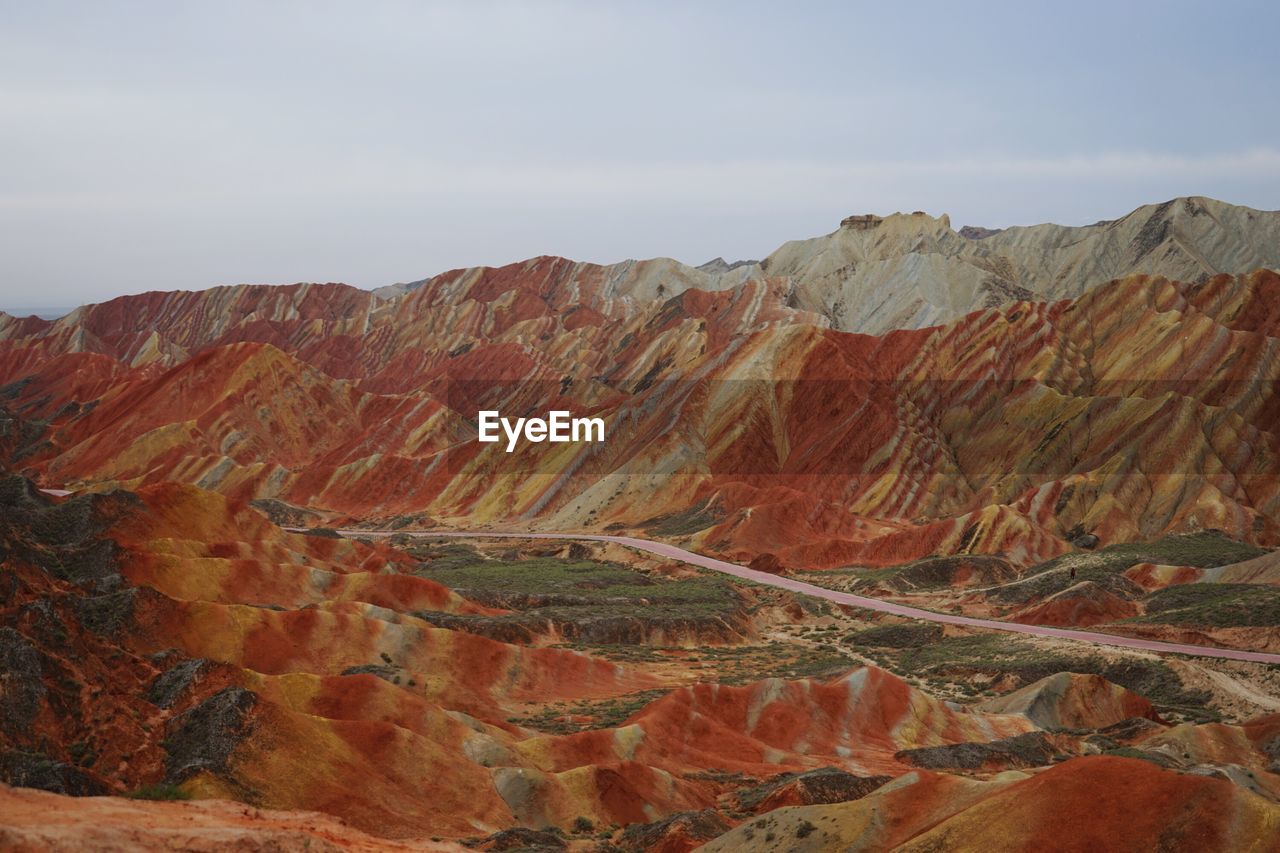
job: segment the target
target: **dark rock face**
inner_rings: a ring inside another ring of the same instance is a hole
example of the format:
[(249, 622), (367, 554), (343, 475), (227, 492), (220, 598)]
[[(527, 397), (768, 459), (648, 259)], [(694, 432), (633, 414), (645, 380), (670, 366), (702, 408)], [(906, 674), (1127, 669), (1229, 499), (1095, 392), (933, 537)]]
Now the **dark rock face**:
[[(119, 570), (129, 552), (110, 537), (113, 526), (145, 507), (135, 495), (118, 492), (56, 500), (36, 490), (27, 479), (0, 474), (0, 703), (0, 782), (74, 795), (120, 793), (156, 782), (167, 770), (177, 780), (205, 767), (217, 770), (249, 729), (253, 694), (225, 693), (199, 703), (224, 682), (204, 683), (215, 663), (188, 659), (176, 649), (145, 656), (136, 649), (136, 616), (169, 601), (151, 587), (129, 587)], [(158, 707), (176, 711), (197, 707), (171, 720), (168, 726), (153, 726)]]
[(148, 692), (148, 700), (161, 708), (171, 708), (208, 666), (209, 662), (203, 659), (191, 659), (182, 661), (159, 675), (152, 684)]
[(43, 506), (46, 502), (32, 483), (25, 478), (15, 474), (3, 473), (0, 477), (0, 505), (9, 508), (17, 508), (21, 507), (34, 508)]
[(749, 566), (752, 570), (764, 572), (769, 574), (780, 575), (787, 574), (788, 572), (777, 556), (771, 553), (764, 553), (757, 556), (750, 561)]
[[(1135, 741), (1164, 728), (1161, 724), (1151, 719), (1139, 717), (1133, 717), (1113, 724), (1097, 731), (1098, 735), (1123, 743)], [(1278, 743), (1277, 755), (1280, 755), (1280, 743)]]
[(1037, 301), (1039, 297), (1036, 293), (1014, 281), (992, 275), (985, 279), (979, 291), (983, 294), (982, 303), (983, 307), (994, 307), (1015, 301)]
[(171, 720), (164, 746), (168, 754), (166, 761), (166, 781), (177, 784), (204, 770), (217, 773), (226, 771), (227, 761), (236, 748), (253, 730), (253, 721), (250, 713), (257, 701), (257, 694), (242, 688), (228, 687), (215, 694), (196, 707)]
[(1005, 767), (1034, 767), (1048, 765), (1057, 751), (1044, 732), (1029, 732), (1020, 735), (986, 743), (963, 743), (898, 751), (895, 758), (918, 767), (935, 770), (978, 770), (990, 764)]
[(972, 240), (981, 240), (995, 235), (1002, 232), (1005, 229), (995, 229), (977, 226), (962, 226), (957, 233), (962, 237)]
[(0, 628), (0, 730), (13, 737), (26, 737), (48, 691), (42, 682), (43, 670), (39, 652), (32, 643), (11, 627)]
[(742, 810), (760, 813), (784, 805), (809, 805), (839, 803), (860, 799), (890, 781), (892, 777), (886, 776), (861, 777), (835, 768), (821, 768), (803, 773), (786, 773), (775, 777), (758, 786), (740, 791), (736, 794)]
[(321, 518), (319, 513), (275, 499), (258, 499), (250, 502), (250, 506), (267, 516), (273, 523), (280, 526), (303, 527), (311, 525)]
[(53, 760), (40, 753), (13, 750), (0, 753), (0, 780), (11, 786), (33, 788), (71, 796), (96, 796), (108, 793), (107, 789), (88, 774), (68, 764)]
[(118, 591), (123, 586), (123, 579), (118, 570), (119, 547), (115, 541), (108, 539), (100, 539), (76, 548), (66, 553), (61, 561), (61, 570), (64, 578), (91, 593), (106, 594)]
[(137, 590), (129, 589), (101, 596), (77, 598), (72, 602), (72, 606), (81, 623), (87, 630), (104, 637), (115, 637), (132, 621)]
[(652, 823), (644, 824), (633, 824), (627, 827), (620, 840), (620, 846), (626, 851), (646, 851), (654, 849), (663, 843), (677, 838), (692, 842), (703, 842), (708, 841), (728, 831), (730, 827), (718, 813), (710, 808), (696, 812), (681, 812)]
[(1093, 534), (1087, 533), (1083, 533), (1071, 539), (1071, 543), (1074, 547), (1086, 550), (1093, 550), (1097, 548), (1100, 542), (1099, 537)]
[(75, 497), (56, 504), (38, 491), (31, 482), (20, 476), (0, 474), (0, 533), (13, 533), (12, 553), (7, 556), (39, 567), (51, 577), (74, 584), (89, 594), (100, 595), (115, 592), (123, 587), (123, 579), (118, 571), (119, 547), (114, 541), (103, 536), (103, 532), (123, 513), (141, 504), (135, 495), (120, 492)]
[(479, 849), (490, 851), (530, 851), (563, 850), (567, 846), (565, 840), (554, 832), (518, 827), (494, 833), (478, 844)]

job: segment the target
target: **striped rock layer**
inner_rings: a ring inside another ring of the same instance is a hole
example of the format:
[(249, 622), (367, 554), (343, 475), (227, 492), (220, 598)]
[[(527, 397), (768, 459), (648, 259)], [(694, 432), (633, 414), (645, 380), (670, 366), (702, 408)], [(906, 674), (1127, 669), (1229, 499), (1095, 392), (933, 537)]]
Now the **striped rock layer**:
[[(768, 553), (790, 568), (896, 563), (933, 553), (1001, 553), (1021, 564), (1054, 556), (1085, 532), (1107, 543), (1210, 528), (1266, 546), (1280, 541), (1276, 422), (1280, 422), (1280, 275), (1267, 270), (1188, 283), (1144, 276), (1116, 280), (1066, 302), (1008, 302), (943, 326), (869, 336), (835, 331), (790, 306), (781, 281), (751, 280), (721, 293), (687, 290), (662, 302), (616, 297), (602, 269), (544, 257), (521, 265), (442, 276), (390, 302), (342, 285), (222, 288), (200, 293), (153, 293), (83, 308), (59, 321), (9, 320), (0, 325), (2, 404), (22, 425), (5, 431), (18, 468), (52, 486), (78, 488), (180, 481), (242, 499), (272, 499), (347, 517), (382, 519), (419, 514), (458, 525), (515, 524), (555, 529), (630, 528), (692, 536), (698, 546), (746, 560)], [(486, 445), (476, 441), (476, 414), (484, 408), (515, 418), (564, 409), (606, 421), (605, 443)]]

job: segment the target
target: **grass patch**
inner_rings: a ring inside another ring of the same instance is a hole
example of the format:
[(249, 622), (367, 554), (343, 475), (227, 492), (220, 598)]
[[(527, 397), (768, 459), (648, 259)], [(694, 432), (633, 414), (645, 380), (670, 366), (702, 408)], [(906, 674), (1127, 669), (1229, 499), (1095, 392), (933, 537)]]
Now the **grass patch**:
[(944, 633), (940, 625), (923, 622), (909, 622), (905, 623), (876, 626), (847, 635), (843, 640), (847, 644), (856, 647), (869, 647), (903, 649), (908, 648), (919, 648), (940, 641)]
[[(575, 618), (588, 614), (599, 616), (618, 614), (635, 615), (641, 610), (660, 610), (665, 615), (718, 616), (739, 610), (740, 599), (730, 583), (719, 578), (699, 577), (660, 580), (616, 564), (554, 557), (533, 557), (514, 561), (490, 560), (443, 564), (432, 562), (415, 573), (448, 586), (469, 599), (494, 606), (520, 610), (572, 610)], [(562, 611), (558, 616), (570, 616)]]
[(765, 644), (706, 646), (697, 649), (651, 646), (599, 645), (576, 643), (563, 646), (597, 657), (602, 657), (624, 663), (654, 663), (678, 661), (685, 665), (696, 663), (703, 664), (698, 676), (700, 680), (739, 686), (769, 678), (828, 678), (840, 676), (863, 664), (848, 658), (835, 644), (812, 644), (771, 641)]
[(411, 556), (428, 564), (425, 568), (432, 570), (466, 567), (487, 560), (473, 545), (442, 539), (434, 543), (418, 537), (406, 537), (402, 540), (398, 537), (392, 537), (391, 541)]
[(522, 717), (513, 717), (507, 721), (513, 724), (550, 734), (570, 734), (581, 731), (619, 727), (628, 719), (647, 705), (669, 692), (664, 689), (655, 689), (599, 700), (585, 700), (564, 705), (546, 707)]
[(127, 794), (128, 798), (143, 800), (166, 801), (182, 801), (192, 799), (192, 795), (177, 785), (165, 783), (158, 783), (141, 787), (134, 791)]
[(1206, 584), (1198, 583), (1169, 587), (1155, 592), (1146, 599), (1146, 615), (1124, 620), (1128, 622), (1221, 627), (1271, 627), (1280, 625), (1280, 588), (1270, 585), (1248, 584)]
[(948, 638), (902, 649), (868, 648), (868, 654), (877, 658), (883, 666), (902, 675), (918, 676), (929, 680), (958, 681), (980, 673), (994, 679), (1011, 677), (1016, 681), (1013, 690), (1062, 671), (1100, 675), (1110, 681), (1146, 697), (1163, 712), (1173, 712), (1193, 721), (1217, 721), (1221, 716), (1209, 707), (1211, 693), (1186, 688), (1173, 670), (1162, 661), (1125, 658), (1109, 658), (1087, 651), (1077, 653), (1051, 652), (1026, 641), (994, 633)]
[(1037, 574), (1057, 568), (1098, 569), (1111, 572), (1122, 571), (1134, 565), (1146, 562), (1164, 565), (1191, 566), (1199, 568), (1211, 568), (1244, 561), (1263, 555), (1267, 551), (1245, 543), (1236, 541), (1217, 531), (1203, 531), (1191, 534), (1166, 536), (1149, 543), (1134, 542), (1110, 545), (1093, 552), (1078, 552), (1062, 555), (1033, 567), (1027, 574)]

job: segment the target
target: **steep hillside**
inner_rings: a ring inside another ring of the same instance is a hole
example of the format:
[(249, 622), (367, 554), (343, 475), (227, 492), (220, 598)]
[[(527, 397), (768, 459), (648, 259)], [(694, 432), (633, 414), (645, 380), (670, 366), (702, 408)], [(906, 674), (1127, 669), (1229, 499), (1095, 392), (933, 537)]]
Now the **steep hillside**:
[[(945, 702), (884, 669), (827, 656), (821, 673), (766, 676), (751, 667), (801, 666), (808, 643), (722, 638), (727, 645), (662, 646), (663, 638), (599, 639), (591, 650), (544, 636), (503, 643), (464, 628), (513, 615), (459, 594), (493, 559), (472, 551), (405, 551), (332, 537), (285, 533), (241, 503), (172, 482), (127, 492), (50, 499), (17, 476), (0, 477), (0, 546), (5, 556), (0, 601), (0, 841), (10, 846), (117, 844), (138, 848), (235, 843), (242, 849), (302, 849), (329, 844), (369, 847), (388, 837), (423, 845), (462, 838), (491, 848), (604, 841), (635, 849), (682, 849), (725, 833), (723, 844), (801, 836), (802, 819), (824, 830), (812, 840), (847, 837), (869, 809), (887, 816), (896, 842), (937, 826), (960, 826), (990, 802), (1076, 796), (1088, 784), (1115, 786), (1116, 761), (1087, 759), (1098, 752), (1144, 757), (1129, 770), (1162, 795), (1142, 807), (1153, 823), (1171, 821), (1202, 796), (1233, 805), (1236, 820), (1195, 829), (1223, 842), (1256, 834), (1280, 819), (1280, 778), (1273, 763), (1280, 725), (1266, 716), (1247, 723), (1167, 726), (1148, 701), (1100, 678), (1059, 674), (986, 706)], [(599, 579), (628, 574), (657, 600), (664, 585), (698, 608), (707, 587), (666, 565), (640, 572), (615, 563), (584, 564), (588, 555), (560, 564), (577, 585), (584, 619), (599, 619), (611, 596)], [(511, 606), (546, 605), (544, 561), (522, 574), (518, 549), (495, 563)], [(847, 613), (810, 611), (793, 602), (772, 610), (757, 596), (750, 635), (780, 619), (803, 628), (855, 624)], [(759, 660), (722, 683), (734, 658)], [(643, 601), (633, 596), (624, 604), (643, 620)], [(691, 665), (696, 652), (726, 668)], [(51, 794), (92, 799), (61, 805)]]
[[(1063, 553), (1077, 540), (1106, 544), (1211, 528), (1260, 545), (1280, 544), (1277, 445), (1280, 275), (1266, 271), (1189, 283), (1140, 276), (1114, 281), (1067, 302), (1019, 302), (978, 312), (949, 325), (870, 337), (825, 329), (787, 307), (777, 285), (755, 282), (719, 293), (688, 291), (662, 302), (635, 304), (600, 297), (600, 287), (565, 293), (565, 263), (547, 260), (422, 286), (387, 314), (369, 295), (338, 287), (219, 292), (216, 307), (182, 294), (157, 295), (152, 320), (185, 349), (202, 323), (220, 340), (173, 364), (138, 363), (128, 334), (116, 335), (114, 356), (78, 351), (76, 341), (106, 341), (98, 308), (85, 309), (74, 324), (0, 342), (0, 398), (11, 414), (17, 464), (54, 487), (184, 481), (242, 499), (272, 500), (348, 518), (544, 525), (551, 528), (631, 528), (676, 537), (744, 561), (767, 558), (783, 568), (894, 564), (937, 553), (998, 553), (1023, 566)], [(605, 419), (605, 444), (482, 444), (476, 441), (476, 412), (489, 407), (513, 418), (560, 408)], [(327, 299), (375, 306), (358, 324), (325, 315)], [(226, 314), (264, 317), (228, 330)]]

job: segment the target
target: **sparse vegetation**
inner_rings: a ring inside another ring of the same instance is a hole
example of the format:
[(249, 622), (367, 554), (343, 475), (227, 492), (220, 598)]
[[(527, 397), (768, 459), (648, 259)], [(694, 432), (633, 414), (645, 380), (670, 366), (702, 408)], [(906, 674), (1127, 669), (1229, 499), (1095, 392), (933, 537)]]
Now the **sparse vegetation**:
[(639, 526), (645, 529), (650, 535), (658, 537), (675, 537), (691, 535), (722, 522), (725, 516), (718, 508), (710, 506), (709, 501), (704, 500), (685, 510), (655, 517), (645, 520)]
[(616, 609), (620, 604), (632, 608), (649, 605), (719, 613), (736, 608), (737, 597), (728, 581), (712, 577), (695, 577), (676, 580), (659, 579), (613, 563), (546, 557), (531, 557), (517, 560), (475, 560), (444, 565), (433, 562), (421, 568), (417, 573), (452, 588), (474, 600), (505, 607), (580, 607), (603, 606)]
[(1131, 622), (1222, 627), (1261, 627), (1280, 626), (1280, 588), (1271, 585), (1251, 584), (1213, 584), (1197, 583), (1174, 586), (1157, 591), (1146, 599), (1146, 615), (1127, 620)]
[(1139, 563), (1147, 562), (1165, 565), (1193, 566), (1199, 568), (1211, 568), (1249, 560), (1267, 552), (1257, 547), (1231, 539), (1218, 531), (1204, 531), (1192, 534), (1166, 536), (1149, 543), (1123, 543), (1110, 545), (1093, 552), (1079, 552), (1066, 554), (1037, 565), (1029, 570), (1027, 574), (1036, 574), (1059, 568), (1076, 567), (1078, 572), (1089, 569), (1100, 569), (1108, 571), (1121, 571)]
[[(432, 570), (463, 567), (483, 562), (487, 559), (471, 544), (443, 538), (434, 540), (405, 536), (403, 542), (402, 549), (425, 564), (419, 568)], [(400, 545), (401, 536), (391, 539), (392, 544)]]
[(704, 679), (732, 685), (741, 685), (772, 677), (795, 678), (826, 678), (839, 676), (862, 664), (843, 653), (837, 646), (828, 644), (791, 643), (776, 641), (747, 645), (705, 646), (694, 651), (686, 648), (572, 644), (571, 648), (593, 655), (629, 663), (644, 662), (678, 661), (685, 664), (700, 663), (705, 673)]
[(859, 646), (904, 649), (905, 648), (916, 648), (939, 641), (944, 634), (940, 625), (924, 622), (904, 622), (906, 623), (882, 625), (852, 633), (845, 637), (845, 642), (855, 647)]
[(1146, 697), (1163, 712), (1176, 714), (1190, 720), (1203, 721), (1217, 720), (1219, 715), (1207, 706), (1212, 695), (1204, 691), (1186, 688), (1173, 670), (1163, 661), (1125, 657), (1110, 658), (1083, 647), (1079, 653), (1051, 651), (1027, 641), (993, 632), (966, 636), (943, 638), (935, 642), (895, 649), (884, 647), (865, 650), (883, 666), (904, 676), (920, 678), (933, 682), (962, 681), (981, 675), (989, 683), (1002, 682), (1001, 692), (1023, 686), (1059, 672), (1096, 674)]
[(433, 561), (418, 569), (418, 574), (449, 586), (470, 600), (518, 612), (496, 616), (465, 616), (425, 612), (414, 614), (442, 627), (473, 632), (508, 642), (527, 642), (553, 628), (565, 638), (588, 643), (633, 646), (654, 641), (672, 643), (690, 641), (730, 642), (739, 640), (748, 615), (741, 596), (729, 581), (708, 575), (675, 579), (649, 575), (613, 563), (540, 556), (521, 559), (451, 559), (445, 566)]
[(547, 706), (532, 714), (522, 717), (514, 717), (508, 720), (513, 724), (551, 734), (569, 734), (581, 731), (617, 727), (645, 706), (664, 695), (668, 691), (661, 689), (655, 689), (599, 700), (585, 700), (562, 705)]
[(144, 800), (167, 801), (179, 801), (192, 799), (192, 795), (177, 785), (165, 783), (157, 783), (141, 787), (126, 795), (130, 798)]

